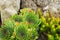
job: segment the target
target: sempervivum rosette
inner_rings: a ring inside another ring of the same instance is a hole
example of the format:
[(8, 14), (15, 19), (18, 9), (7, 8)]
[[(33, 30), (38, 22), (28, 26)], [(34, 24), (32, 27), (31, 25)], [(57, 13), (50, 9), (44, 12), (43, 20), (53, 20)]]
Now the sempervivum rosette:
[(32, 25), (36, 28), (39, 26), (40, 22), (39, 17), (36, 15), (35, 15), (33, 11), (28, 13), (26, 11), (26, 14), (24, 16), (24, 21), (26, 21), (31, 25)]
[(0, 38), (4, 40), (6, 39), (6, 40), (10, 39), (10, 38), (12, 35), (14, 31), (14, 21), (10, 20), (5, 20), (4, 25), (1, 29), (0, 32)]
[(26, 23), (23, 22), (21, 23), (20, 24), (16, 26), (14, 31), (16, 35), (16, 38), (19, 40), (28, 40), (28, 27)]
[(28, 29), (29, 36), (29, 40), (36, 40), (38, 37), (38, 33), (35, 28), (32, 28)]
[(16, 15), (14, 15), (11, 17), (14, 21), (21, 22), (23, 21), (23, 19), (22, 15), (14, 14)]

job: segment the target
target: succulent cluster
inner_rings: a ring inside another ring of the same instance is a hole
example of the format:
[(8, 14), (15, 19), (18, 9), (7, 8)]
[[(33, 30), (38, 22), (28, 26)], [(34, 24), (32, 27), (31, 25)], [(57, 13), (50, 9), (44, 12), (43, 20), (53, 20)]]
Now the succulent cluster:
[(46, 16), (40, 16), (40, 22), (41, 20), (40, 27), (40, 32), (45, 32), (48, 38), (48, 40), (60, 40), (60, 17), (57, 17), (57, 18), (53, 16), (50, 15), (48, 11), (46, 14)]
[(37, 40), (39, 37), (40, 39), (41, 33), (46, 33), (46, 36), (49, 38), (46, 40), (60, 40), (60, 18), (58, 18), (60, 17), (56, 18), (52, 16), (51, 17), (48, 11), (46, 14), (46, 16), (43, 16), (42, 12), (39, 8), (36, 13), (32, 10), (28, 8), (23, 8), (25, 9), (21, 9), (19, 15), (17, 14), (13, 15), (11, 18), (7, 19), (4, 21), (4, 25), (0, 28), (0, 40)]
[(4, 39), (9, 40), (36, 40), (38, 38), (38, 34), (37, 30), (40, 23), (39, 17), (36, 15), (35, 16), (35, 12), (30, 9), (25, 9), (27, 8), (20, 10), (22, 12), (18, 14), (20, 15), (18, 15), (16, 14), (11, 17), (12, 18), (7, 19), (4, 21), (4, 25), (2, 27), (0, 31), (0, 39), (2, 40), (6, 40)]
[(5, 20), (4, 24), (0, 29), (0, 40), (10, 40), (13, 32), (14, 32), (14, 28), (15, 24), (14, 26), (14, 21), (9, 19), (7, 20)]

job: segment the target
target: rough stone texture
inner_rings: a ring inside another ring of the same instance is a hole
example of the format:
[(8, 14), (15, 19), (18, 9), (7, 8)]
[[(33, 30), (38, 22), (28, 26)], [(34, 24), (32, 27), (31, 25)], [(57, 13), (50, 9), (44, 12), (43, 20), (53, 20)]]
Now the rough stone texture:
[[(46, 12), (49, 11), (51, 15), (56, 17), (60, 17), (60, 3), (54, 3), (50, 4), (45, 7), (44, 6), (44, 10), (46, 10)], [(46, 14), (46, 13), (45, 12), (45, 14)]]
[(47, 6), (50, 2), (50, 0), (37, 0), (37, 3), (36, 3), (40, 8), (40, 6), (43, 7)]
[(22, 8), (30, 8), (34, 10), (38, 9), (37, 8), (36, 4), (31, 0), (21, 0), (21, 4), (22, 2), (21, 7)]
[(2, 19), (2, 21), (5, 20), (5, 19), (10, 17), (11, 15), (16, 14), (20, 7), (20, 0), (0, 0), (0, 10), (1, 14), (0, 12)]
[(37, 7), (35, 6), (40, 7), (45, 7), (51, 3), (60, 3), (60, 0), (21, 0), (21, 4), (22, 2), (21, 6), (22, 8), (26, 8), (24, 7), (35, 9)]

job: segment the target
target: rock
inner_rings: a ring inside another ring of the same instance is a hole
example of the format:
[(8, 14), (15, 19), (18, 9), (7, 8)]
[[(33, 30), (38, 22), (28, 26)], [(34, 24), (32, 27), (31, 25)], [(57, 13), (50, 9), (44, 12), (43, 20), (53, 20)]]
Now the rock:
[(42, 7), (44, 7), (50, 4), (51, 3), (60, 3), (60, 0), (33, 0), (37, 6)]
[(36, 4), (31, 0), (22, 0), (21, 3), (22, 1), (21, 8), (30, 8), (34, 10), (38, 9), (37, 8)]
[(20, 0), (0, 0), (0, 8), (2, 21), (6, 19), (7, 18), (8, 18), (12, 15), (16, 14), (17, 12), (20, 8)]
[(36, 3), (39, 7), (43, 7), (47, 6), (50, 2), (50, 0), (37, 0), (37, 3)]
[(48, 10), (50, 14), (55, 17), (60, 17), (60, 3), (52, 3), (47, 6), (42, 9), (46, 11), (43, 12), (46, 12), (44, 13), (45, 15)]
[(1, 13), (0, 15), (0, 28), (1, 26)]

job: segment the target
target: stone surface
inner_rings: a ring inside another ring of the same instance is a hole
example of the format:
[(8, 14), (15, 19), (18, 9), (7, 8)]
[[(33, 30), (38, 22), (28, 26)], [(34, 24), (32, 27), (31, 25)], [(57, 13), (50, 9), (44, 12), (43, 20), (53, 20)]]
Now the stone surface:
[(60, 17), (60, 3), (54, 3), (50, 4), (48, 6), (44, 7), (45, 12), (49, 11), (50, 14), (55, 17)]
[(22, 4), (21, 3), (21, 8), (30, 8), (34, 10), (38, 9), (37, 8), (36, 4), (31, 0), (21, 0)]
[(20, 0), (0, 0), (0, 10), (1, 14), (0, 12), (2, 19), (2, 21), (6, 19), (7, 18), (8, 18), (12, 15), (16, 14), (17, 12), (20, 8)]

